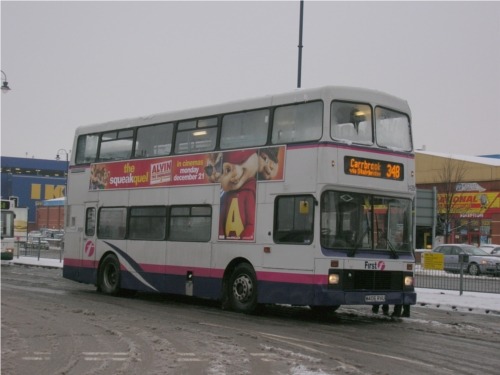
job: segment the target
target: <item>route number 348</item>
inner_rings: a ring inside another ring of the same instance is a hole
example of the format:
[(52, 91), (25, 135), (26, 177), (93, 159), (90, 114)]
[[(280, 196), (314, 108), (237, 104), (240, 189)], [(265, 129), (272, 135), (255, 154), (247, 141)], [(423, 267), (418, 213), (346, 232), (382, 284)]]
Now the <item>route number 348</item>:
[(397, 165), (387, 164), (386, 175), (387, 178), (392, 179), (397, 179), (399, 180), (401, 176), (401, 169), (400, 165)]

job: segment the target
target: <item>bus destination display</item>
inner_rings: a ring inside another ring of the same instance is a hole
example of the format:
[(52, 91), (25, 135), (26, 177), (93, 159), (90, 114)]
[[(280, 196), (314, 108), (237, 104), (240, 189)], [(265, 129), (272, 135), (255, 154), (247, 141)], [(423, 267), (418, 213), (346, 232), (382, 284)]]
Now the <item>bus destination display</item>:
[(352, 156), (344, 156), (344, 170), (346, 174), (360, 176), (378, 178), (401, 181), (404, 179), (404, 165), (400, 163), (391, 162), (379, 160), (354, 157)]

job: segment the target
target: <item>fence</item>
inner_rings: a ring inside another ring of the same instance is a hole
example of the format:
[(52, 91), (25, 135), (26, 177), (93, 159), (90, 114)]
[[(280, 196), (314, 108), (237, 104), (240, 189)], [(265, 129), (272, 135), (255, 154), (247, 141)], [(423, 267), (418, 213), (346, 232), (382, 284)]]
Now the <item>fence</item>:
[(493, 293), (500, 293), (500, 277), (491, 275), (480, 275), (474, 276), (467, 274), (467, 272), (463, 270), (455, 273), (448, 272), (441, 270), (426, 269), (417, 263), (415, 273), (415, 287), (420, 288), (425, 288), (449, 290), (456, 290), (460, 292), (460, 294), (465, 291), (470, 292)]
[(14, 257), (18, 257), (22, 256), (27, 257), (32, 257), (40, 259), (57, 259), (62, 262), (63, 258), (63, 249), (62, 242), (56, 243), (57, 244), (39, 241), (35, 241), (31, 243), (24, 241), (16, 241), (15, 246)]

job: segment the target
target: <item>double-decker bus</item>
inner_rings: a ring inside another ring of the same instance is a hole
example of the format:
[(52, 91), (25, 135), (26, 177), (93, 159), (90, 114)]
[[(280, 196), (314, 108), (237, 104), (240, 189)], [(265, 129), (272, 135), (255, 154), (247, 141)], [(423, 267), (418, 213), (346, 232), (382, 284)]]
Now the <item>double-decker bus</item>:
[(80, 282), (94, 284), (100, 292), (112, 295), (131, 290), (185, 295), (220, 300), (223, 307), (246, 313), (252, 312), (258, 304), (290, 304), (332, 311), (343, 305), (415, 305), (412, 206), (415, 195), (414, 162), (410, 110), (406, 101), (381, 92), (355, 88), (328, 86), (192, 109), (81, 127), (77, 128), (69, 168), (63, 277)]

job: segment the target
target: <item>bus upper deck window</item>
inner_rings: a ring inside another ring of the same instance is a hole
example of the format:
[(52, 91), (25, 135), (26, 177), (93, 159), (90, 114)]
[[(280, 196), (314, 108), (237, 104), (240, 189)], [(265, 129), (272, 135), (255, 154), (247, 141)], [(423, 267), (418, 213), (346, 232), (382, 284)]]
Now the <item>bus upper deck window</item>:
[(372, 111), (370, 106), (366, 104), (354, 103), (338, 101), (333, 101), (331, 107), (331, 123), (330, 128), (332, 139), (349, 143), (368, 144), (373, 144), (372, 115)]
[(130, 158), (132, 154), (134, 131), (131, 129), (124, 129), (122, 130), (114, 131), (103, 133), (101, 137), (99, 156), (99, 161), (110, 161), (115, 160), (126, 159)]
[(397, 150), (410, 151), (412, 150), (412, 146), (410, 124), (409, 117), (405, 114), (380, 107), (375, 108), (375, 120), (377, 144), (382, 147), (385, 147)]
[(99, 134), (89, 134), (87, 135), (82, 135), (78, 137), (76, 155), (76, 164), (85, 164), (95, 162), (97, 157), (97, 152), (99, 140)]
[(228, 149), (241, 147), (264, 146), (267, 140), (269, 121), (269, 110), (267, 109), (261, 110), (251, 111), (226, 115), (223, 118), (222, 124), (220, 145), (221, 149)]
[(323, 115), (323, 102), (319, 101), (303, 103), (278, 107), (275, 111), (272, 135), (272, 144), (282, 144), (318, 140), (322, 137)]
[(169, 155), (172, 147), (173, 123), (166, 123), (157, 125), (142, 127), (137, 130), (137, 139), (135, 153), (135, 157), (147, 157), (154, 156)]
[(213, 117), (196, 120), (192, 120), (181, 122), (179, 122), (176, 136), (175, 149), (175, 154), (182, 154), (194, 152), (211, 151), (215, 149), (217, 134), (218, 117)]

